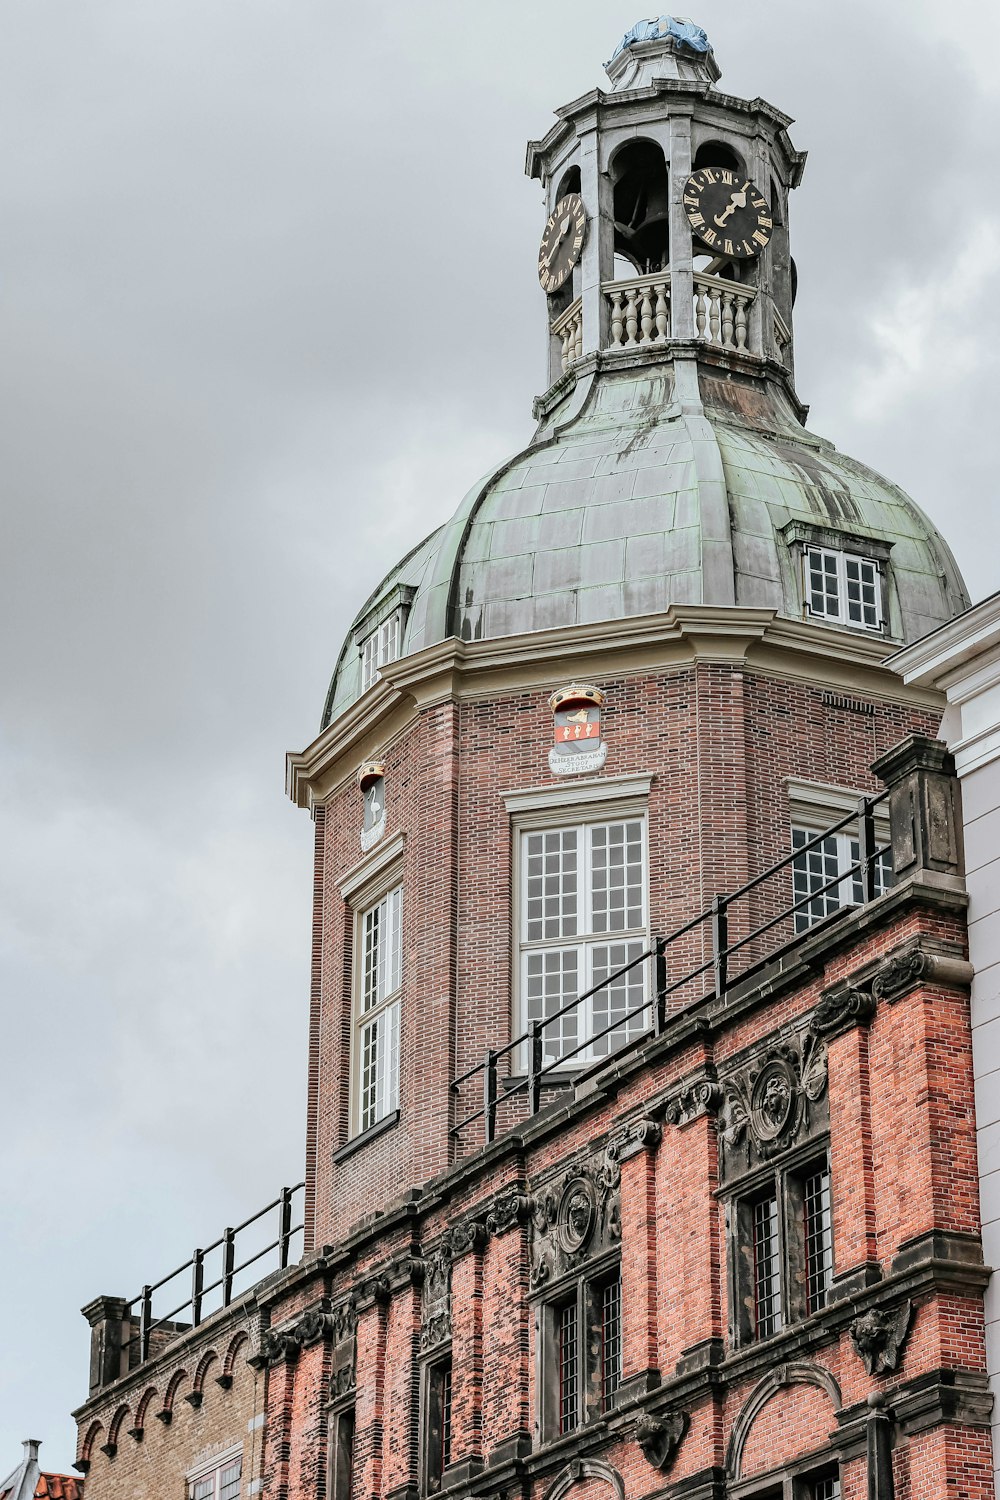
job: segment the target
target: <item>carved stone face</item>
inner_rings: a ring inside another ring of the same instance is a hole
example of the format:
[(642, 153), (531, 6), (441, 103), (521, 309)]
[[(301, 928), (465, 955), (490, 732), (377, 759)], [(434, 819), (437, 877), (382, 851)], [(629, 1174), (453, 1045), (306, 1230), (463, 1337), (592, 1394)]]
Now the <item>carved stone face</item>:
[(560, 1206), (559, 1218), (561, 1229), (560, 1237), (566, 1250), (572, 1252), (582, 1249), (593, 1229), (595, 1214), (594, 1200), (585, 1183), (578, 1179), (568, 1186)]
[(788, 1126), (794, 1108), (795, 1096), (793, 1081), (783, 1063), (775, 1060), (765, 1068), (755, 1085), (752, 1098), (752, 1128), (759, 1139), (764, 1142), (775, 1141)]
[(761, 1107), (763, 1113), (771, 1122), (776, 1124), (782, 1121), (787, 1111), (788, 1102), (790, 1097), (790, 1090), (786, 1081), (776, 1076), (769, 1079), (765, 1091)]
[(875, 1311), (870, 1311), (857, 1318), (852, 1326), (854, 1341), (860, 1351), (874, 1351), (881, 1348), (886, 1341), (886, 1330), (880, 1317)]

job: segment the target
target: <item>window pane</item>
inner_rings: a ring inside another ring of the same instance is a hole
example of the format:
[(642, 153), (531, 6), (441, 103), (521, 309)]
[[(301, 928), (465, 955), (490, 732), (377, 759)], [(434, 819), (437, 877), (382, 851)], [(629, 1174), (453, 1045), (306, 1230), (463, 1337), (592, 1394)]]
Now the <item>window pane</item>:
[(601, 1295), (601, 1361), (602, 1407), (606, 1411), (611, 1408), (613, 1397), (619, 1386), (621, 1375), (621, 1282), (619, 1273), (603, 1287)]
[(877, 564), (869, 559), (847, 555), (844, 562), (847, 591), (847, 616), (851, 623), (859, 624), (872, 629), (877, 628), (881, 624), (879, 605), (880, 576)]
[(806, 551), (807, 567), (807, 587), (809, 607), (813, 614), (836, 620), (840, 617), (840, 604), (836, 554), (826, 549), (811, 548)]
[[(884, 894), (892, 886), (892, 855), (891, 848), (887, 847), (877, 851), (874, 866), (874, 889), (876, 898)], [(852, 877), (852, 899), (857, 904), (864, 904), (862, 872), (858, 869)], [(854, 867), (860, 863), (860, 842), (856, 839), (850, 839), (850, 865)]]
[(814, 1482), (809, 1491), (812, 1500), (841, 1500), (841, 1488), (839, 1478), (835, 1477), (827, 1477)]
[(363, 940), (364, 948), (362, 1009), (367, 1012), (400, 988), (401, 978), (401, 907), (402, 891), (401, 887), (390, 893), (363, 915)]
[(380, 667), (398, 658), (400, 646), (400, 631), (401, 623), (399, 611), (397, 609), (371, 633), (365, 639), (362, 646), (362, 691), (368, 690), (380, 676)]
[[(579, 949), (573, 948), (527, 953), (525, 960), (525, 1003), (527, 1023), (554, 1015), (582, 992), (579, 979)], [(542, 1030), (543, 1058), (547, 1062), (557, 1061), (579, 1041), (579, 1007), (574, 1007)]]
[(590, 827), (592, 911), (591, 930), (598, 934), (620, 932), (641, 927), (643, 923), (643, 870), (642, 825), (640, 820)]
[(755, 1203), (753, 1210), (754, 1284), (755, 1332), (756, 1338), (764, 1338), (778, 1331), (782, 1326), (780, 1258), (778, 1240), (777, 1200), (774, 1196)]
[(396, 1109), (398, 1104), (399, 1042), (399, 1020), (400, 1008), (398, 1002), (389, 1006), (362, 1028), (361, 1039), (360, 1092), (360, 1130), (368, 1129)]
[(559, 1425), (561, 1433), (572, 1431), (578, 1426), (579, 1386), (579, 1337), (577, 1305), (575, 1301), (560, 1309), (558, 1316), (559, 1398)]
[[(591, 1000), (593, 1048), (594, 1055), (600, 1057), (609, 1055), (643, 1032), (649, 1021), (646, 1005), (646, 978), (648, 970), (646, 963), (638, 965), (597, 992)], [(592, 951), (593, 959), (591, 980), (593, 985), (601, 985), (608, 976), (616, 973), (644, 951), (642, 939), (624, 943), (594, 945)], [(606, 1035), (599, 1035), (609, 1026), (614, 1026)]]
[(224, 1468), (220, 1477), (219, 1500), (238, 1500), (240, 1493), (241, 1463), (237, 1462)]
[(526, 847), (523, 934), (526, 941), (571, 938), (578, 933), (579, 879), (579, 831), (574, 828), (530, 833), (525, 836)]
[[(793, 902), (806, 901), (794, 914), (795, 932), (803, 932), (814, 923), (841, 907), (840, 885), (833, 884), (824, 893), (822, 888), (830, 881), (835, 881), (840, 871), (837, 836), (833, 835), (824, 838), (822, 842), (807, 850), (802, 848), (816, 836), (810, 831), (800, 828), (792, 828), (792, 850), (801, 850), (792, 863)], [(805, 900), (814, 893), (813, 900)]]
[(441, 1465), (442, 1471), (448, 1467), (451, 1461), (452, 1411), (452, 1370), (450, 1362), (442, 1369), (441, 1376)]
[(806, 1178), (803, 1188), (805, 1224), (805, 1241), (808, 1312), (812, 1313), (825, 1305), (832, 1277), (832, 1234), (830, 1180), (829, 1170), (825, 1167)]
[(214, 1473), (195, 1482), (191, 1490), (192, 1500), (214, 1500), (215, 1494), (215, 1481), (216, 1477)]

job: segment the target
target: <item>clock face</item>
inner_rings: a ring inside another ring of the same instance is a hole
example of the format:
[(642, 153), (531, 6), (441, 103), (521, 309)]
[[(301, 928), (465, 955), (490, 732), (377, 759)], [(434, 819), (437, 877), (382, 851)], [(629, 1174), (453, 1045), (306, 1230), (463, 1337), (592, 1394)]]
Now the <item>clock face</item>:
[(764, 197), (750, 180), (729, 169), (705, 168), (693, 173), (684, 187), (683, 202), (687, 216), (695, 233), (716, 255), (731, 259), (745, 259), (757, 255), (769, 243), (773, 227), (771, 208)]
[(581, 197), (577, 194), (570, 194), (558, 202), (546, 225), (542, 238), (539, 252), (538, 271), (540, 283), (547, 294), (553, 293), (564, 285), (579, 260), (586, 232), (587, 216)]

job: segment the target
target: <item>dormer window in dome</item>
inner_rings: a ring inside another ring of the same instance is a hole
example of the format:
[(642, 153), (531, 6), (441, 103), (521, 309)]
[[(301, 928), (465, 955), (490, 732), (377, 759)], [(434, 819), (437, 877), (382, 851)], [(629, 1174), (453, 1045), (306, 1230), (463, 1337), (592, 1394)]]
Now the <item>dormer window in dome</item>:
[(871, 558), (826, 547), (811, 546), (805, 549), (807, 609), (811, 615), (843, 624), (875, 631), (881, 631), (884, 616), (882, 601), (882, 577), (878, 562)]
[(401, 656), (404, 627), (414, 592), (412, 588), (398, 586), (369, 610), (356, 627), (354, 637), (361, 655), (361, 691), (365, 692), (380, 679), (382, 668)]
[(782, 528), (785, 539), (799, 563), (804, 618), (882, 635), (889, 630), (888, 607), (888, 560), (892, 544), (882, 539), (833, 530), (819, 525), (795, 521)]

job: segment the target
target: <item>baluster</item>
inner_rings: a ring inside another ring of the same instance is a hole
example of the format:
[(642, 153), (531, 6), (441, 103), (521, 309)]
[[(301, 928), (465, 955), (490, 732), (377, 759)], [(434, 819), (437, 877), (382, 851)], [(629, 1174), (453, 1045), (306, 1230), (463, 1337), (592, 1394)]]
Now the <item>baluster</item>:
[(626, 291), (626, 331), (628, 336), (625, 341), (625, 347), (635, 347), (638, 343), (636, 336), (638, 329), (637, 298), (638, 294), (636, 288), (631, 288)]
[(695, 283), (695, 307), (697, 336), (703, 340), (706, 336), (707, 321), (706, 314), (706, 288), (699, 283)]
[(715, 345), (719, 345), (721, 341), (720, 336), (720, 290), (716, 287), (710, 287), (708, 291), (709, 301), (709, 342)]
[(572, 350), (573, 332), (571, 323), (563, 327), (561, 334), (562, 347), (561, 354), (561, 368), (565, 372), (569, 364), (572, 357)]
[(583, 327), (582, 310), (577, 316), (575, 322), (575, 335), (573, 345), (573, 358), (576, 359), (582, 357), (583, 351)]
[(664, 342), (668, 335), (669, 319), (668, 286), (667, 282), (659, 282), (655, 284), (656, 298), (655, 314), (656, 332), (656, 342)]
[(749, 299), (744, 295), (736, 295), (735, 336), (737, 350), (743, 351), (747, 350), (747, 334), (748, 330), (747, 311)]
[(616, 291), (611, 293), (612, 310), (611, 315), (611, 347), (621, 347), (623, 343), (623, 335), (624, 321), (622, 307), (622, 292)]
[(722, 346), (727, 349), (736, 348), (733, 338), (734, 322), (734, 301), (733, 294), (727, 290), (723, 290), (721, 294), (722, 320)]
[(641, 302), (641, 336), (640, 343), (644, 345), (651, 343), (654, 324), (652, 294), (652, 286), (648, 284), (640, 288)]

